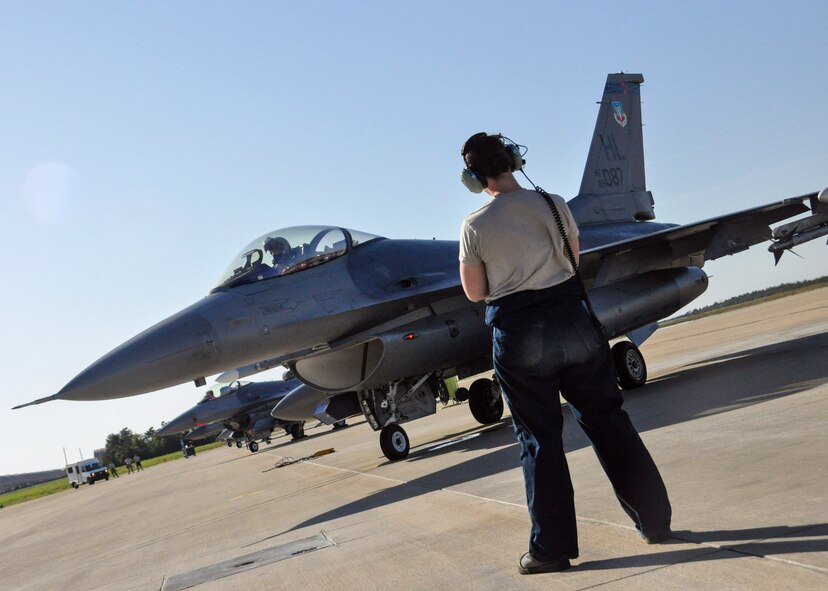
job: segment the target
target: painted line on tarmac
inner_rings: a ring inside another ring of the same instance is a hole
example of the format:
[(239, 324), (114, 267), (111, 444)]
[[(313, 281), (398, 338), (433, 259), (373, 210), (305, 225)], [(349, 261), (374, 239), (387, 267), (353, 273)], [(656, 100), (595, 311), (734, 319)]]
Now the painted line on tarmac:
[[(388, 477), (350, 469), (333, 466), (308, 460), (307, 464), (350, 474), (368, 477), (393, 483), (412, 486), (434, 492), (439, 491), (515, 508), (526, 510), (527, 506), (523, 504), (491, 498), (446, 488), (434, 489), (412, 484), (408, 481)], [(701, 541), (689, 540), (673, 536), (674, 540), (689, 544), (706, 547), (713, 550), (731, 551), (751, 556), (780, 562), (806, 569), (823, 573), (828, 573), (828, 569), (779, 557), (774, 555), (763, 555), (741, 550), (735, 546), (730, 546)], [(583, 522), (609, 526), (633, 532), (637, 532), (635, 527), (598, 519), (590, 518), (576, 515), (576, 519)]]
[[(388, 477), (350, 469), (333, 466), (316, 462), (309, 461), (304, 463), (336, 471), (344, 472), (350, 474), (363, 476), (398, 484), (407, 485), (434, 492), (441, 491), (456, 495), (526, 510), (526, 504), (510, 502), (455, 490), (448, 488), (444, 488), (434, 489), (415, 485), (408, 481)], [(608, 521), (584, 517), (580, 516), (576, 516), (577, 519), (586, 522), (607, 525), (627, 530), (636, 531), (634, 527), (622, 525)]]

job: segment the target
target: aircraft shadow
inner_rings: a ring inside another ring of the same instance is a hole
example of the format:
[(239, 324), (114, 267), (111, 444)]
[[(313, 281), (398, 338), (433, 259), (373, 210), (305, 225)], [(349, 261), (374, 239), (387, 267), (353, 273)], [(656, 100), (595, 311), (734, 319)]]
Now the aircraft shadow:
[[(828, 334), (819, 334), (712, 358), (663, 376), (640, 390), (625, 393), (625, 408), (640, 432), (689, 421), (702, 417), (734, 410), (787, 396), (828, 382), (828, 365), (824, 361), (828, 347)], [(427, 444), (415, 449), (406, 461), (420, 461), (440, 454), (477, 452), (487, 449), (495, 450), (375, 493), (333, 509), (295, 525), (290, 531), (355, 514), (514, 469), (520, 466), (517, 445), (508, 419), (504, 419), (496, 426), (482, 426), (455, 434), (460, 437), (480, 430), (482, 435), (436, 450), (429, 450)], [(563, 445), (568, 453), (591, 445), (570, 412), (564, 411)], [(803, 542), (771, 542), (778, 547), (767, 552), (802, 551)], [(809, 551), (828, 548), (828, 541), (816, 545), (805, 543)], [(628, 560), (653, 560), (653, 558), (635, 556)], [(699, 550), (700, 555), (710, 550)], [(715, 531), (706, 535), (718, 535)]]

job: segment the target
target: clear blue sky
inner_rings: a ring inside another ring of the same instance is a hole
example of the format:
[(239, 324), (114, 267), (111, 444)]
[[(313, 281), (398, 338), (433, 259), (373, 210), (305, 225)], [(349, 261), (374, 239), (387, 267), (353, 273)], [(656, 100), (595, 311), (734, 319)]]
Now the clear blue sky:
[[(503, 132), (529, 148), (527, 170), (535, 181), (569, 199), (577, 193), (606, 74), (619, 71), (644, 73), (642, 99), (648, 188), (654, 193), (658, 221), (687, 223), (813, 191), (828, 185), (828, 73), (827, 2), (799, 2), (435, 2), (4, 2), (0, 8), (0, 233), (2, 336), (0, 355), (6, 378), (0, 401), (4, 445), (0, 449), (0, 474), (62, 467), (64, 446), (71, 459), (103, 446), (106, 434), (128, 427), (139, 433), (180, 413), (200, 396), (191, 384), (129, 399), (92, 403), (58, 401), (11, 412), (10, 406), (54, 393), (81, 370), (124, 340), (204, 296), (241, 246), (269, 230), (300, 224), (336, 224), (390, 237), (456, 239), (461, 219), (482, 202), (459, 184), (461, 143), (475, 131)], [(821, 240), (800, 249), (805, 261), (787, 254), (777, 268), (763, 246), (705, 267), (712, 277), (709, 290), (693, 307), (770, 285), (828, 274), (828, 251)]]

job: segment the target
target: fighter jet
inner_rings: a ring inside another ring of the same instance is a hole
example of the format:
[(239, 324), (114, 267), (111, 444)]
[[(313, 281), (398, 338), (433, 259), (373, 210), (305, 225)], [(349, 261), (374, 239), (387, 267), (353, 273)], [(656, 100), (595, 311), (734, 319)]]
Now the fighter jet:
[[(334, 226), (303, 226), (275, 230), (249, 243), (233, 260), (216, 287), (205, 298), (139, 334), (92, 364), (57, 393), (28, 404), (57, 400), (98, 400), (146, 393), (190, 381), (203, 386), (206, 376), (227, 371), (220, 379), (230, 381), (285, 364), (303, 384), (281, 404), (276, 416), (291, 419), (292, 407), (315, 405), (320, 395), (310, 391), (330, 392), (318, 414), (331, 421), (359, 411), (380, 435), (381, 448), (390, 460), (407, 456), (409, 440), (400, 423), (436, 412), (436, 400), (446, 396), (444, 378), (471, 376), (491, 369), (491, 338), (483, 320), (483, 304), (468, 302), (460, 286), (457, 241), (398, 240)], [(702, 268), (706, 261), (734, 254), (771, 239), (777, 252), (828, 230), (828, 192), (816, 192), (687, 225), (656, 223), (653, 198), (645, 183), (640, 104), (641, 74), (610, 74), (606, 82), (579, 195), (568, 202), (580, 227), (581, 272), (597, 315), (610, 338), (627, 337), (613, 347), (620, 385), (635, 388), (646, 381), (646, 366), (637, 346), (657, 328), (657, 323), (703, 293), (709, 281)], [(504, 406), (496, 382), (481, 378), (468, 391), (471, 413), (484, 424), (500, 419)], [(809, 217), (785, 225), (775, 239), (769, 226), (810, 211)]]
[(222, 422), (218, 421), (211, 423), (198, 426), (186, 432), (181, 438), (183, 441), (198, 441), (209, 437), (215, 435), (217, 436), (226, 430)]
[(301, 384), (297, 379), (284, 381), (246, 382), (235, 381), (229, 384), (218, 384), (208, 390), (197, 404), (166, 424), (156, 432), (158, 436), (165, 436), (183, 432), (196, 427), (218, 422), (225, 428), (233, 430), (237, 442), (246, 437), (248, 449), (252, 452), (259, 450), (257, 440), (263, 440), (270, 444), (270, 435), (275, 428), (281, 427), (294, 438), (302, 437), (304, 433), (304, 419), (285, 421), (274, 418), (270, 414), (275, 405), (286, 395)]

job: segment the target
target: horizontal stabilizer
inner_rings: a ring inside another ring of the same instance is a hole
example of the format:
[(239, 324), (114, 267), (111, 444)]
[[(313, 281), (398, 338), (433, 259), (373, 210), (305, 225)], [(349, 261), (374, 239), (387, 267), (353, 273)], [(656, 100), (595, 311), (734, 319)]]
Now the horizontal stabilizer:
[(53, 395), (42, 398), (26, 403), (16, 406), (12, 408), (13, 410), (23, 408), (29, 406), (35, 405), (54, 400), (60, 399), (58, 393)]

